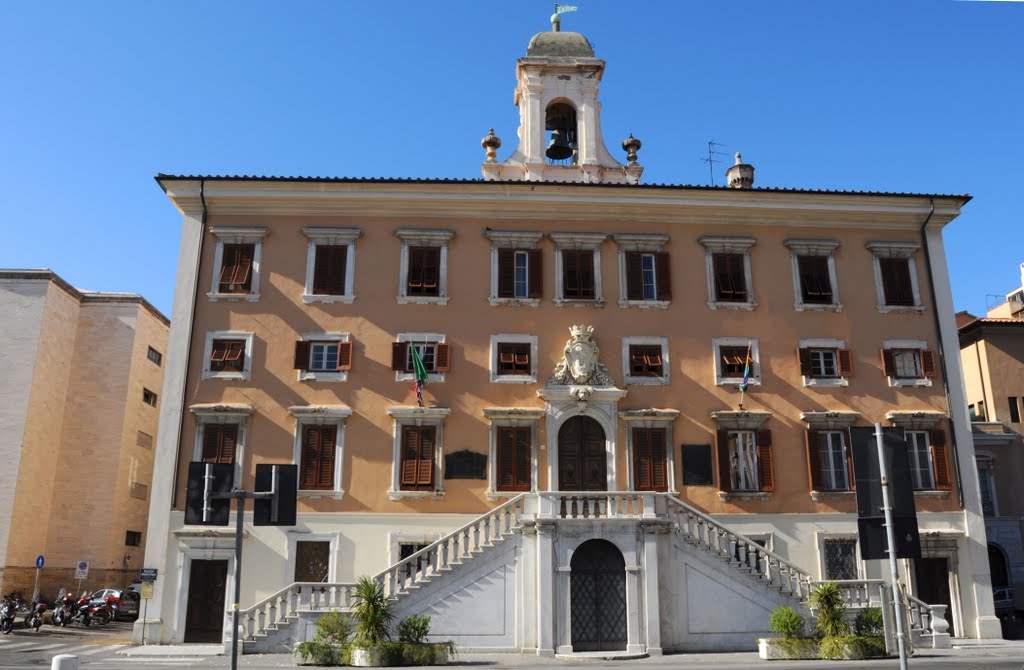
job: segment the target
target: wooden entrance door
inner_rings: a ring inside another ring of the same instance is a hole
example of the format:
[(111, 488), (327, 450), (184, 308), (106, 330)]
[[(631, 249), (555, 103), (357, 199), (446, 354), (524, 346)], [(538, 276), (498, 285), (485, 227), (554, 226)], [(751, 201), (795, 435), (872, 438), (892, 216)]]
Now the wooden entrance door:
[(191, 563), (184, 642), (208, 642), (217, 643), (222, 642), (225, 618), (225, 602), (227, 579), (227, 560), (193, 560)]
[(928, 604), (943, 604), (947, 605), (946, 620), (950, 625), (949, 634), (955, 637), (954, 622), (951, 605), (952, 601), (950, 591), (949, 562), (947, 558), (923, 558), (915, 560), (916, 596)]
[(627, 638), (625, 579), (625, 563), (621, 552), (610, 542), (603, 540), (590, 540), (580, 545), (573, 555), (570, 563), (571, 641), (574, 652), (626, 650)]
[(585, 416), (577, 416), (569, 419), (560, 428), (558, 440), (558, 488), (562, 491), (607, 491), (607, 460), (604, 430), (596, 420)]

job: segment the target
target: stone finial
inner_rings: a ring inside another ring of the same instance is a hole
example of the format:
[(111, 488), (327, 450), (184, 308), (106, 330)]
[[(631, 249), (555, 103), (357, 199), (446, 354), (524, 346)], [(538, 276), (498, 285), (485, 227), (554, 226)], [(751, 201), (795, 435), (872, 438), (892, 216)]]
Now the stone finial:
[(740, 152), (736, 152), (735, 157), (735, 164), (726, 171), (728, 187), (739, 189), (749, 189), (753, 187), (754, 179), (754, 166), (744, 163)]
[(628, 138), (622, 142), (622, 147), (627, 153), (628, 165), (637, 165), (637, 153), (641, 146), (641, 141), (630, 134)]
[(481, 144), (486, 150), (486, 162), (491, 163), (496, 163), (497, 149), (501, 147), (502, 143), (499, 137), (494, 134), (494, 129), (490, 127), (488, 135), (482, 139)]

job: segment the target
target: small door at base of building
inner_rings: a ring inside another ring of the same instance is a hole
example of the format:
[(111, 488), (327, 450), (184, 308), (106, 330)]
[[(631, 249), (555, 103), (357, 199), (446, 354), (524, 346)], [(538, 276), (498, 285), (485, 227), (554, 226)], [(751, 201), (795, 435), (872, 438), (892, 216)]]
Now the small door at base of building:
[(945, 558), (921, 558), (915, 560), (916, 596), (928, 604), (943, 604), (947, 606), (946, 619), (950, 626), (948, 633), (955, 638), (954, 622), (951, 605), (949, 560)]
[(618, 548), (608, 541), (595, 539), (583, 543), (574, 552), (570, 563), (571, 641), (574, 652), (625, 650), (627, 645), (625, 570), (624, 558)]
[(228, 562), (224, 560), (191, 560), (184, 643), (220, 643), (223, 639)]

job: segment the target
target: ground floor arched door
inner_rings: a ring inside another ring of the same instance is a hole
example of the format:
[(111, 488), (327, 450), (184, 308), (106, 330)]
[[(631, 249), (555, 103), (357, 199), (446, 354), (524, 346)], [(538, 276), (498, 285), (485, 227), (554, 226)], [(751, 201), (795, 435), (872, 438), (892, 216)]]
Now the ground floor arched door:
[(994, 589), (1008, 587), (1010, 584), (1006, 558), (1001, 548), (997, 545), (993, 543), (988, 543), (988, 554), (990, 567), (992, 586)]
[(574, 416), (566, 421), (558, 431), (558, 491), (607, 491), (607, 460), (605, 431), (595, 419), (585, 416)]
[(622, 553), (609, 541), (596, 539), (584, 542), (574, 552), (570, 563), (571, 643), (574, 652), (625, 650), (627, 645), (627, 625), (625, 563)]

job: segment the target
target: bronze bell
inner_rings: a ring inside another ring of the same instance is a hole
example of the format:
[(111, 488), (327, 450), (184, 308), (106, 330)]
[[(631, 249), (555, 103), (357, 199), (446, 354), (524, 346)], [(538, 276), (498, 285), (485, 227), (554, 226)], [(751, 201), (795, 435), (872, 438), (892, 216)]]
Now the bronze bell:
[(552, 131), (550, 143), (546, 151), (546, 155), (549, 159), (556, 160), (563, 160), (569, 158), (573, 155), (573, 150), (567, 140), (566, 135), (562, 130), (556, 129)]

